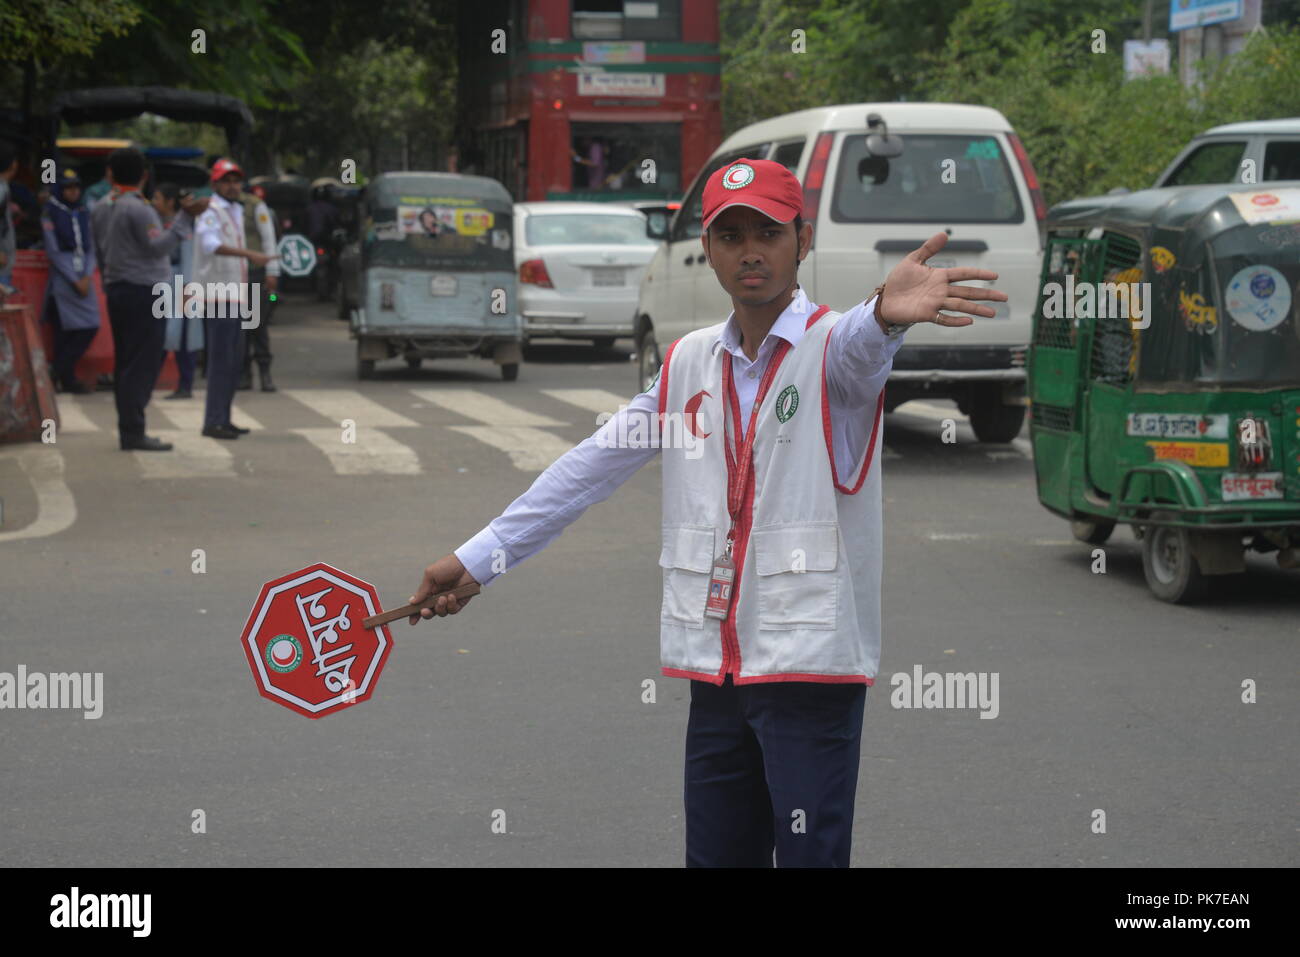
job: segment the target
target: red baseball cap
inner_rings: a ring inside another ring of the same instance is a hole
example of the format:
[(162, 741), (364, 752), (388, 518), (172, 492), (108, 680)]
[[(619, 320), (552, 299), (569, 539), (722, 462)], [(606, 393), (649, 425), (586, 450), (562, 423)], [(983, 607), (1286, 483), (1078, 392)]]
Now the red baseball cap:
[(742, 158), (715, 171), (707, 180), (703, 194), (703, 217), (702, 228), (706, 230), (717, 215), (727, 208), (738, 205), (750, 207), (781, 223), (790, 223), (803, 208), (803, 191), (798, 178), (782, 164), (767, 160), (754, 160)]
[(220, 158), (214, 164), (211, 171), (211, 181), (216, 182), (232, 172), (238, 174), (242, 179), (244, 175), (242, 169), (234, 161), (227, 158)]

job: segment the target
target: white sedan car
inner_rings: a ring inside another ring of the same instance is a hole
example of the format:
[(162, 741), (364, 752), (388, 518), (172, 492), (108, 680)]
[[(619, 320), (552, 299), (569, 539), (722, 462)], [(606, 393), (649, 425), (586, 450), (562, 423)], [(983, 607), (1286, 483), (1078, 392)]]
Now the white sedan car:
[(520, 203), (514, 205), (514, 229), (519, 302), (524, 321), (524, 334), (526, 338), (557, 337), (592, 340), (597, 347), (609, 347), (617, 337), (632, 337), (639, 288), (644, 274), (658, 244), (646, 235), (646, 217), (633, 207), (606, 203), (557, 201)]

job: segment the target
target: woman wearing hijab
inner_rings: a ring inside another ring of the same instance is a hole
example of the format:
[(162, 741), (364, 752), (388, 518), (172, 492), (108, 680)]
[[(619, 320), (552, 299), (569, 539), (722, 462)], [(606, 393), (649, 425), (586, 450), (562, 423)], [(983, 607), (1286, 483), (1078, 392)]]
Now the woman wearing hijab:
[(66, 169), (58, 176), (42, 215), (43, 244), (51, 267), (43, 318), (53, 323), (56, 330), (54, 368), (55, 380), (66, 393), (83, 394), (92, 391), (75, 378), (75, 366), (94, 339), (100, 325), (99, 307), (93, 284), (96, 259), (89, 214), (82, 202), (81, 181), (75, 171)]
[[(174, 352), (179, 375), (178, 385), (175, 391), (163, 398), (171, 400), (191, 398), (198, 352), (204, 348), (204, 331), (202, 315), (185, 316), (183, 301), (174, 301), (167, 317), (164, 336), (164, 360), (167, 352)], [(168, 226), (180, 210), (181, 187), (169, 181), (158, 185), (151, 200), (164, 226)], [(192, 268), (192, 239), (183, 239), (170, 254), (170, 262), (174, 275), (180, 276), (182, 289), (189, 280)]]

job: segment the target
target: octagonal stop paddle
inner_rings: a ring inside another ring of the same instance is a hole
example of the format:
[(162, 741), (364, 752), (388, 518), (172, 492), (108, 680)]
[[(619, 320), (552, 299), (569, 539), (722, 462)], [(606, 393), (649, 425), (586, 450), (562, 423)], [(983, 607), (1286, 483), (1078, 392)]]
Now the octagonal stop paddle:
[(240, 638), (250, 667), (263, 696), (308, 717), (319, 718), (371, 697), (393, 644), (386, 624), (434, 605), (443, 596), (469, 597), (480, 592), (479, 583), (469, 583), (430, 595), (421, 601), (383, 612), (377, 590), (367, 582), (328, 564), (319, 563), (280, 577), (264, 584)]

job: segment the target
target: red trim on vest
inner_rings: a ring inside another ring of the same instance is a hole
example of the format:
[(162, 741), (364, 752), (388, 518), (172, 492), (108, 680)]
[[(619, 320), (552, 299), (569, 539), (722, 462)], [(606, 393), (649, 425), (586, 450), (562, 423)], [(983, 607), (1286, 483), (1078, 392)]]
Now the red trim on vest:
[(681, 339), (679, 338), (671, 343), (666, 351), (659, 375), (659, 387), (658, 410), (660, 431), (662, 436), (663, 425), (668, 395), (668, 386), (669, 364), (673, 353)]
[(883, 386), (877, 398), (872, 431), (862, 467), (854, 485), (851, 489), (840, 483), (834, 450), (828, 392), (826, 382), (825, 358), (830, 339), (829, 333), (824, 343), (821, 370), (822, 391), (821, 400), (821, 410), (826, 447), (829, 456), (834, 486), (837, 491), (846, 494), (856, 494), (862, 486), (869, 469), (878, 436), (884, 405), (885, 388)]
[(671, 668), (667, 667), (661, 667), (661, 675), (668, 677), (673, 677), (704, 681), (711, 684), (719, 686), (723, 684), (725, 679), (721, 676), (717, 674), (697, 672)]

